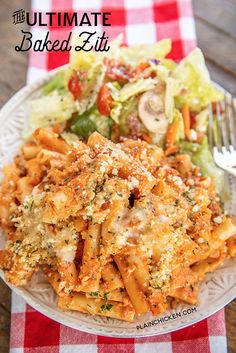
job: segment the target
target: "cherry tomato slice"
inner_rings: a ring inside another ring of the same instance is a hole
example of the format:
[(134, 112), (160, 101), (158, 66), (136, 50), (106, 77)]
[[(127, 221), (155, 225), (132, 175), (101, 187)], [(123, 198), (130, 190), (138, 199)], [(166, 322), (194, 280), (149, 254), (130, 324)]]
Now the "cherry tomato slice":
[(103, 115), (105, 116), (109, 116), (112, 108), (113, 98), (112, 100), (111, 90), (105, 85), (103, 85), (100, 89), (100, 90), (98, 94), (97, 104), (99, 112)]
[(82, 93), (83, 83), (86, 77), (86, 73), (84, 72), (79, 72), (73, 71), (68, 83), (68, 88), (69, 90), (72, 94), (74, 98), (74, 100), (76, 100), (81, 97)]

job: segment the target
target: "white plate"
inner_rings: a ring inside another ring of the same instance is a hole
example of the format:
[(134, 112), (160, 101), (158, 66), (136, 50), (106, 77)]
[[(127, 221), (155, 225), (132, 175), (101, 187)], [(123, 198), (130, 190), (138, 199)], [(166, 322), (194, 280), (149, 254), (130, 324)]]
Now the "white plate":
[[(236, 296), (236, 259), (228, 261), (207, 278), (200, 286), (199, 296), (200, 302), (198, 306), (192, 306), (184, 304), (180, 304), (175, 310), (170, 310), (163, 314), (155, 317), (150, 314), (146, 314), (136, 319), (135, 323), (129, 323), (113, 319), (87, 315), (77, 312), (64, 312), (58, 309), (56, 305), (56, 297), (50, 286), (42, 275), (38, 274), (34, 276), (29, 286), (18, 288), (14, 288), (10, 286), (16, 293), (20, 295), (34, 308), (52, 319), (65, 325), (86, 332), (105, 336), (124, 337), (139, 337), (157, 335), (177, 330), (197, 322), (209, 316), (229, 303)], [(2, 171), (2, 166), (11, 161), (14, 155), (22, 142), (22, 133), (27, 124), (27, 106), (29, 101), (35, 96), (39, 96), (42, 85), (46, 83), (58, 70), (56, 70), (31, 85), (24, 88), (14, 95), (2, 109), (0, 113), (0, 178)], [(227, 203), (226, 208), (229, 213), (233, 214), (233, 210), (236, 210), (236, 179), (228, 175), (226, 180), (232, 199)], [(2, 233), (0, 233), (0, 247), (4, 242), (4, 238)], [(4, 274), (0, 270), (0, 275), (4, 280)]]

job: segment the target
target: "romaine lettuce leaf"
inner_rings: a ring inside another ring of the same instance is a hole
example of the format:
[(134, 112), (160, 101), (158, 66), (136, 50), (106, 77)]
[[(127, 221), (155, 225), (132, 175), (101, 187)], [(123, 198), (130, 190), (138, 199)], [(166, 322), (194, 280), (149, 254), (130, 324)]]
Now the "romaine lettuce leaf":
[(95, 124), (90, 118), (87, 114), (84, 114), (77, 117), (76, 117), (71, 126), (71, 131), (79, 136), (84, 137), (82, 138), (88, 139), (88, 138), (92, 133), (96, 131), (96, 126)]
[(86, 83), (83, 89), (81, 98), (75, 102), (77, 109), (77, 110), (80, 115), (82, 114), (91, 108), (95, 103), (97, 99), (98, 93), (103, 82), (106, 70), (105, 65), (101, 63), (97, 62), (96, 63), (92, 65), (88, 72)]
[(121, 87), (117, 81), (113, 81), (115, 82), (109, 82), (105, 85), (110, 89), (112, 97), (114, 101), (118, 101), (119, 99)]
[(57, 74), (43, 87), (43, 91), (44, 95), (48, 95), (54, 91), (56, 90), (61, 94), (65, 92), (66, 90), (64, 79), (64, 71), (62, 71)]
[(184, 126), (183, 117), (180, 111), (176, 108), (174, 108), (173, 119), (173, 121), (177, 121), (179, 126), (178, 125), (178, 130), (177, 141), (182, 140), (185, 138)]
[(175, 62), (171, 59), (165, 59), (161, 60), (161, 65), (170, 71), (173, 71), (176, 67), (177, 66), (176, 62)]
[(82, 38), (75, 35), (75, 36), (72, 37), (72, 48), (70, 52), (69, 67), (70, 71), (77, 70), (88, 71), (94, 64), (96, 62), (102, 62), (102, 55), (97, 52), (93, 51), (89, 51), (89, 52), (83, 50), (77, 51), (76, 52), (75, 48), (80, 45), (83, 46), (83, 42)]
[(184, 59), (177, 66), (172, 72), (172, 76), (180, 82), (184, 86), (185, 90), (184, 94), (176, 96), (176, 102), (177, 106), (181, 106), (185, 103), (187, 103), (191, 110), (197, 112), (206, 107), (212, 102), (221, 100), (223, 98), (221, 93), (215, 89), (211, 81), (210, 80), (209, 73), (206, 67), (203, 55), (200, 49), (196, 48)]
[(128, 83), (122, 87), (122, 88), (120, 91), (118, 100), (121, 102), (125, 102), (127, 100), (131, 97), (143, 92), (150, 90), (154, 88), (157, 81), (155, 80), (157, 79), (149, 78), (145, 78), (147, 79), (141, 78), (137, 80), (138, 81)]
[(93, 108), (87, 111), (81, 115), (76, 116), (73, 120), (72, 124), (71, 125), (71, 131), (79, 136), (80, 136), (86, 139), (95, 131), (97, 131), (103, 135), (104, 136), (110, 138), (111, 136), (111, 132), (113, 124), (113, 122), (111, 118), (104, 116), (101, 115), (96, 108), (93, 107)]
[[(130, 114), (132, 114), (138, 110), (138, 98), (134, 96), (130, 98), (130, 99), (123, 103), (121, 109), (119, 117), (119, 128), (120, 134), (124, 136), (128, 134), (129, 133), (128, 118)], [(142, 124), (141, 120), (140, 123), (141, 124)]]
[(60, 135), (60, 137), (62, 137), (68, 144), (73, 145), (79, 142), (80, 140), (78, 136), (78, 135), (75, 134), (67, 131), (63, 131)]
[[(129, 101), (132, 101), (134, 97), (140, 93), (150, 90), (154, 88), (156, 83), (156, 79), (150, 78), (145, 79), (141, 78), (136, 81), (128, 83), (121, 88), (117, 82), (109, 83), (107, 85), (111, 90), (113, 101), (113, 107), (111, 111), (111, 117), (115, 122), (120, 124), (124, 124), (124, 119), (119, 119), (122, 114), (123, 116), (126, 109), (129, 104), (125, 104)], [(137, 111), (137, 105), (136, 108)]]
[(195, 122), (196, 120), (195, 127), (196, 131), (206, 133), (208, 125), (208, 121), (209, 115), (208, 109), (205, 109), (200, 112), (200, 113), (195, 116)]
[(90, 109), (95, 103), (97, 99), (98, 93), (101, 86), (105, 77), (106, 67), (103, 62), (103, 57), (102, 53), (92, 51), (88, 52), (82, 51), (84, 50), (76, 51), (74, 50), (75, 46), (82, 45), (82, 38), (73, 37), (72, 42), (72, 49), (70, 52), (70, 60), (68, 69), (66, 71), (65, 79), (66, 83), (66, 87), (70, 79), (71, 75), (73, 71), (81, 71), (86, 73), (86, 79), (83, 86), (82, 93), (81, 97), (75, 102), (79, 115), (82, 115), (85, 111)]
[(146, 60), (149, 59), (161, 59), (165, 58), (167, 54), (171, 51), (171, 40), (169, 39), (164, 39), (154, 44), (145, 44), (135, 45), (128, 47), (124, 46), (120, 48), (120, 58), (129, 64), (133, 66), (135, 66), (142, 62), (148, 61)]
[(122, 103), (114, 101), (113, 106), (113, 107), (110, 113), (110, 118), (111, 116), (112, 120), (118, 124), (120, 123), (120, 117), (123, 105)]
[(175, 101), (174, 99), (179, 93), (181, 89), (181, 85), (180, 85), (179, 81), (171, 77), (168, 77), (166, 80), (166, 84), (165, 103), (165, 113), (170, 123), (173, 121), (174, 112), (175, 108)]
[(35, 99), (30, 102), (30, 124), (32, 128), (45, 127), (50, 126), (56, 123), (61, 123), (71, 118), (72, 114), (76, 111), (76, 107), (72, 96), (69, 92), (66, 94), (60, 95), (56, 90), (52, 94)]
[(190, 153), (192, 162), (196, 165), (199, 166), (203, 175), (207, 175), (213, 178), (215, 184), (216, 190), (219, 194), (222, 192), (224, 183), (224, 173), (222, 169), (218, 168), (214, 162), (213, 157), (210, 151), (208, 143), (207, 137), (205, 136), (201, 144), (198, 144), (190, 142), (182, 141), (180, 142), (181, 152), (183, 153), (185, 152)]

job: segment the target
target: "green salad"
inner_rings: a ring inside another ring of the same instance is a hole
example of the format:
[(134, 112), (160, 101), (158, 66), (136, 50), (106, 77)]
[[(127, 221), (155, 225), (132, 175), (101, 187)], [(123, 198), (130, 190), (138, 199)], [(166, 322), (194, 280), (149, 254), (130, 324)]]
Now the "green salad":
[(223, 172), (215, 166), (208, 144), (207, 138), (208, 106), (213, 103), (222, 99), (221, 93), (217, 91), (211, 81), (201, 50), (197, 48), (178, 64), (167, 57), (171, 50), (171, 41), (167, 39), (160, 41), (155, 44), (139, 45), (128, 47), (121, 45), (121, 38), (116, 38), (110, 45), (110, 50), (104, 54), (97, 52), (71, 51), (69, 65), (60, 69), (56, 75), (44, 86), (42, 97), (32, 100), (30, 107), (30, 125), (32, 130), (41, 127), (48, 127), (54, 125), (59, 125), (63, 136), (67, 141), (79, 138), (85, 140), (95, 131), (116, 142), (126, 138), (141, 139), (160, 146), (164, 149), (167, 156), (177, 153), (189, 153), (194, 164), (199, 165), (203, 173), (215, 178), (216, 189), (220, 192), (223, 184)]

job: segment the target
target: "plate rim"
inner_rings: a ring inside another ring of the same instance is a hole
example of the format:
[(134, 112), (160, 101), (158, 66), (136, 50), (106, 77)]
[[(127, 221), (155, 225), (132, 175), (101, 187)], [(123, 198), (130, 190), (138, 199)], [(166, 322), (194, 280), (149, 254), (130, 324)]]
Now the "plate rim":
[[(177, 331), (181, 329), (186, 328), (207, 318), (211, 316), (223, 308), (228, 304), (235, 298), (236, 288), (236, 283), (232, 286), (226, 296), (227, 299), (224, 302), (224, 304), (217, 304), (221, 299), (220, 297), (213, 308), (214, 309), (209, 309), (206, 313), (199, 318), (188, 320), (177, 328), (167, 329), (162, 332), (156, 332), (144, 334), (126, 334), (125, 336), (117, 332), (109, 332), (100, 330), (96, 327), (82, 326), (76, 327), (80, 322), (80, 320), (75, 324), (71, 322), (67, 322), (66, 319), (54, 318), (58, 314), (53, 309), (49, 307), (49, 312), (47, 305), (30, 298), (30, 295), (28, 298), (27, 294), (22, 293), (23, 289), (18, 288), (11, 285), (4, 279), (4, 272), (0, 269), (0, 277), (8, 287), (18, 295), (20, 295), (26, 302), (30, 306), (47, 317), (57, 322), (66, 326), (86, 333), (103, 336), (109, 337), (126, 338), (140, 338), (158, 336), (169, 333)], [(186, 316), (186, 318), (190, 318), (190, 316)]]

